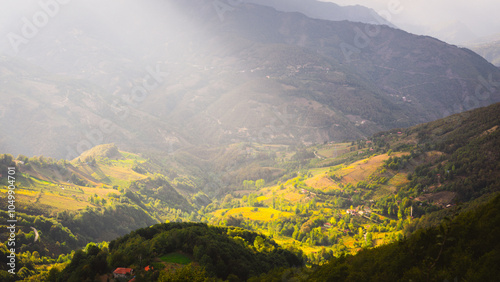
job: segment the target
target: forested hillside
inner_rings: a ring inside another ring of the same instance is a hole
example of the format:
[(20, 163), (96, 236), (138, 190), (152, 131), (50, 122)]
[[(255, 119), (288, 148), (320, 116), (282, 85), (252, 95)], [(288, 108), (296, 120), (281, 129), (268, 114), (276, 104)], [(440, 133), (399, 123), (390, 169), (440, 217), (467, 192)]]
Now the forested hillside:
[[(140, 229), (110, 242), (108, 247), (100, 248), (94, 245), (87, 246), (86, 251), (76, 251), (72, 261), (62, 272), (52, 271), (48, 281), (82, 281), (88, 279), (92, 279), (97, 275), (109, 273), (117, 267), (131, 267), (139, 270), (135, 273), (137, 281), (170, 281), (190, 280), (189, 276), (204, 276), (233, 281), (243, 281), (276, 268), (299, 267), (303, 265), (302, 259), (289, 251), (283, 249), (274, 242), (264, 236), (238, 228), (210, 227), (204, 224), (182, 223), (172, 223), (152, 226), (144, 229)], [(187, 257), (186, 260), (190, 261), (193, 268), (186, 278), (168, 271), (169, 263), (162, 263), (162, 257), (173, 253), (178, 253)], [(143, 271), (146, 266), (153, 266), (152, 271)], [(190, 281), (201, 281), (197, 279)]]
[(333, 259), (323, 266), (309, 270), (279, 271), (261, 276), (253, 281), (279, 281), (283, 276), (296, 281), (497, 281), (497, 267), (500, 262), (500, 244), (498, 240), (500, 233), (500, 197), (497, 193), (490, 201), (470, 211), (447, 218), (438, 226), (432, 228), (419, 230), (407, 238), (388, 245), (368, 250), (364, 250), (353, 256), (349, 255)]

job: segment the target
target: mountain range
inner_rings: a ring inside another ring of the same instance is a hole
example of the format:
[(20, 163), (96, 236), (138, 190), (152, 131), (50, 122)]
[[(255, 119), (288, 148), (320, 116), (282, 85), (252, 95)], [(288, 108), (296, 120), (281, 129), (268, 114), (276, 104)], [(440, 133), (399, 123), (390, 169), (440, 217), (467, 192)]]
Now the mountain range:
[[(0, 62), (1, 83), (0, 130), (8, 133), (0, 138), (0, 149), (13, 154), (40, 155), (70, 159), (99, 144), (116, 143), (121, 148), (134, 151), (155, 150), (170, 152), (193, 146), (230, 144), (242, 141), (263, 143), (310, 144), (367, 137), (379, 131), (431, 121), (455, 113), (500, 101), (498, 85), (500, 70), (470, 50), (459, 48), (429, 37), (417, 36), (383, 25), (314, 19), (299, 13), (277, 11), (273, 8), (247, 3), (232, 6), (221, 12), (211, 1), (192, 0), (188, 1), (154, 1), (142, 8), (153, 14), (146, 23), (139, 21), (142, 10), (124, 12), (110, 23), (106, 13), (113, 10), (121, 11), (126, 8), (115, 3), (108, 4), (99, 12), (80, 3), (64, 11), (38, 36), (22, 48), (18, 56), (3, 55)], [(88, 17), (96, 18), (91, 24), (87, 22)], [(148, 29), (148, 37), (141, 31)]]
[(272, 0), (268, 1), (260, 0), (249, 0), (243, 2), (248, 3), (252, 3), (272, 7), (279, 11), (288, 12), (299, 12), (311, 18), (333, 21), (344, 21), (359, 22), (371, 24), (388, 25), (386, 26), (395, 27), (394, 25), (382, 17), (373, 10), (363, 6), (358, 5), (350, 6), (341, 6), (331, 2), (325, 2), (314, 0), (299, 1), (297, 0)]

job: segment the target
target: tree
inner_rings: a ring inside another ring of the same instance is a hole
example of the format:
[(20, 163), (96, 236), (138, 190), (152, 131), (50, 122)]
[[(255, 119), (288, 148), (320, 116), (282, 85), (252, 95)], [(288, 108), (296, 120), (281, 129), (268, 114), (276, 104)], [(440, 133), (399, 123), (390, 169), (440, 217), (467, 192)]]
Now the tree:
[(222, 204), (223, 208), (231, 208), (231, 203), (233, 199), (233, 196), (231, 194), (227, 194), (223, 200)]
[(256, 181), (255, 184), (256, 188), (259, 189), (263, 188), (265, 184), (265, 180), (264, 179), (260, 179)]
[(398, 210), (398, 218), (400, 221), (403, 217), (403, 208), (401, 205), (400, 208)]
[(367, 232), (366, 234), (365, 245), (367, 247), (372, 247), (373, 243), (372, 238), (372, 234), (371, 232)]
[(250, 194), (248, 197), (248, 205), (251, 206), (255, 206), (255, 205), (257, 202), (256, 197), (257, 199), (257, 195), (255, 194)]
[(358, 230), (358, 238), (361, 239), (363, 238), (363, 231), (362, 227), (359, 227)]
[[(55, 267), (51, 267), (50, 271), (49, 272), (47, 277), (47, 281), (51, 282), (55, 282), (59, 281), (58, 277), (60, 276), (60, 273), (59, 269)], [(1, 280), (4, 281), (8, 281), (6, 280)]]
[(261, 236), (257, 236), (254, 241), (254, 246), (257, 251), (262, 252), (265, 248), (265, 244), (264, 240)]
[(32, 254), (32, 260), (34, 261), (38, 261), (40, 258), (40, 256), (38, 252), (36, 251), (35, 250)]
[(346, 223), (345, 222), (342, 218), (341, 221), (340, 219), (337, 223), (337, 225), (340, 230), (344, 230), (345, 228)]

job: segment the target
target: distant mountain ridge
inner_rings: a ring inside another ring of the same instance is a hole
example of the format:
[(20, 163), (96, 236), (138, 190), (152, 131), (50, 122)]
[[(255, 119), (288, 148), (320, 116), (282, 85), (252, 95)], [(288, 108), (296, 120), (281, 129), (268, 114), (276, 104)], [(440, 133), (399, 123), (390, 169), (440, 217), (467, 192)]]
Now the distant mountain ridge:
[(279, 11), (288, 12), (299, 12), (311, 18), (328, 20), (333, 21), (341, 21), (345, 20), (355, 22), (360, 22), (364, 23), (386, 25), (392, 27), (397, 27), (379, 15), (372, 9), (360, 5), (346, 6), (341, 6), (331, 2), (325, 2), (314, 0), (247, 0), (243, 2), (273, 7)]

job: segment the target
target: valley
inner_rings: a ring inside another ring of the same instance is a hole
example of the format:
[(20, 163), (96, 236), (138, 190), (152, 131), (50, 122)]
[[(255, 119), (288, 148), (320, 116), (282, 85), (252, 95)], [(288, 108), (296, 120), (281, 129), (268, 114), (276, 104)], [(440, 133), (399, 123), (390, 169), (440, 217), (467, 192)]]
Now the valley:
[[(333, 258), (396, 242), (422, 228), (433, 226), (448, 214), (456, 212), (458, 204), (465, 211), (471, 202), (483, 201), (498, 193), (498, 149), (498, 118), (500, 103), (491, 106), (407, 129), (398, 129), (376, 134), (369, 139), (342, 143), (328, 143), (306, 147), (241, 143), (219, 148), (197, 148), (156, 157), (121, 151), (113, 144), (100, 145), (71, 161), (57, 161), (46, 157), (2, 156), (2, 174), (7, 166), (16, 166), (18, 173), (16, 194), (18, 205), (20, 249), (33, 266), (28, 273), (42, 275), (47, 265), (65, 261), (66, 254), (76, 247), (82, 247), (91, 242), (109, 241), (139, 228), (162, 222), (199, 222), (215, 226), (244, 229), (265, 235), (267, 239), (294, 253), (308, 266), (325, 264)], [(41, 241), (33, 245), (34, 232), (30, 227), (37, 228)], [(28, 258), (35, 252), (44, 260)], [(200, 163), (192, 165), (194, 158)], [(5, 187), (0, 192), (6, 196)]]

